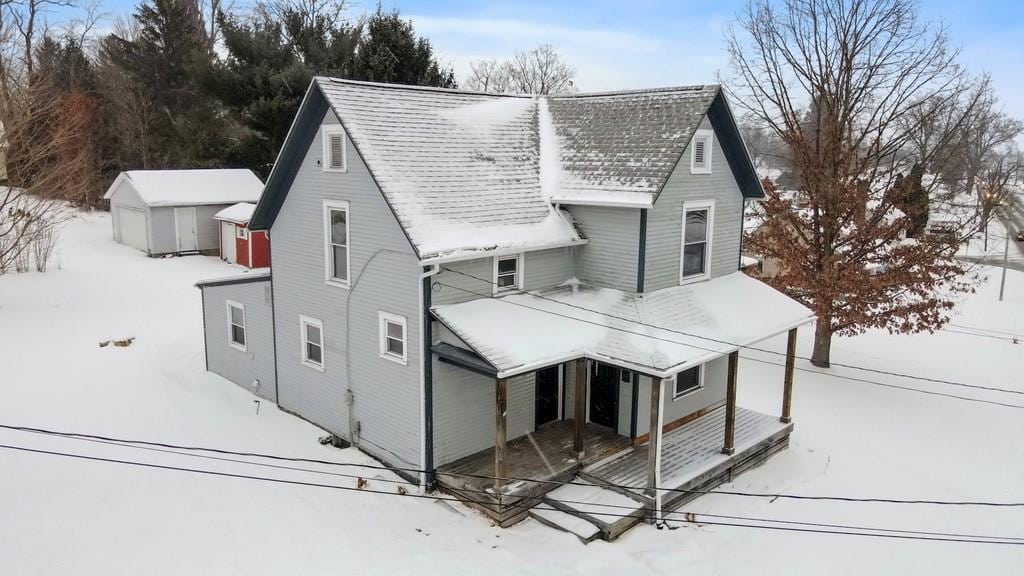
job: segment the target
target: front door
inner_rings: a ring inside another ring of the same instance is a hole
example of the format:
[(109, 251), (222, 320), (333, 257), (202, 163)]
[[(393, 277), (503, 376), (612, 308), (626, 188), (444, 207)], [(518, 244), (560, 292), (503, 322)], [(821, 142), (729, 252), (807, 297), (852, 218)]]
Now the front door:
[(197, 250), (196, 227), (196, 211), (194, 207), (176, 207), (174, 211), (177, 235), (178, 249), (179, 252), (188, 252)]
[(220, 235), (221, 241), (221, 258), (230, 263), (236, 263), (236, 233), (234, 224), (227, 222), (221, 222), (221, 231)]
[(613, 366), (593, 361), (591, 365), (589, 407), (589, 422), (615, 429), (617, 429), (619, 385), (619, 369)]
[(536, 408), (535, 427), (539, 428), (543, 424), (559, 419), (559, 382), (560, 366), (553, 366), (536, 372)]

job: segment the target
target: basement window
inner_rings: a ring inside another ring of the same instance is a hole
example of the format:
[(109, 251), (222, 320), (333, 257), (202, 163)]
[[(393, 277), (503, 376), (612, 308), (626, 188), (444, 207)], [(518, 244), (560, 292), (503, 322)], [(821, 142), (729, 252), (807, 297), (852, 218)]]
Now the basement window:
[(406, 348), (406, 318), (404, 317), (380, 311), (379, 316), (380, 331), (379, 352), (381, 357), (404, 365), (407, 361)]
[(304, 316), (300, 316), (300, 324), (302, 348), (302, 363), (305, 365), (320, 371), (324, 371), (323, 331), (323, 324), (319, 320)]
[(244, 305), (231, 301), (227, 301), (227, 324), (229, 345), (241, 351), (246, 351), (246, 334)]
[(339, 125), (325, 125), (323, 128), (323, 153), (322, 170), (328, 172), (343, 172), (347, 171), (347, 158), (345, 136), (344, 129)]
[(714, 132), (711, 130), (697, 130), (691, 145), (691, 174), (712, 174), (712, 150), (713, 136)]
[(703, 373), (702, 366), (699, 365), (677, 374), (675, 380), (673, 390), (673, 400), (677, 399), (695, 392), (703, 387)]

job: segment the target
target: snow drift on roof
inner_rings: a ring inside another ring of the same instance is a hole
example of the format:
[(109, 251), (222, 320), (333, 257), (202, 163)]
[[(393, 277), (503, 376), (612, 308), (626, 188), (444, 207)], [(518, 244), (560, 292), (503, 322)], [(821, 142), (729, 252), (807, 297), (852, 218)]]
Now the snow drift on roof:
[(665, 377), (814, 320), (810, 310), (767, 285), (740, 272), (710, 280), (639, 295), (611, 289), (582, 286), (563, 286), (533, 293), (519, 293), (499, 298), (484, 298), (453, 305), (435, 306), (431, 311), (449, 329), (498, 370), (498, 377), (508, 377), (580, 357), (601, 360), (656, 376)]
[(109, 199), (123, 178), (127, 178), (132, 184), (143, 201), (150, 206), (180, 206), (226, 204), (258, 201), (264, 185), (250, 169), (196, 169), (194, 170), (133, 170), (122, 172), (108, 190), (104, 198)]
[(248, 223), (255, 209), (255, 204), (246, 202), (242, 202), (220, 210), (214, 215), (214, 219), (226, 221), (244, 225)]

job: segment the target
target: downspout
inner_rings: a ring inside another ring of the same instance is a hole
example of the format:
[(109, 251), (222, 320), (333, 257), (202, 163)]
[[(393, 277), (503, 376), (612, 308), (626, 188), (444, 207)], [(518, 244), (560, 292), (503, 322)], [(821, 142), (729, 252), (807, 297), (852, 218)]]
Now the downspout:
[(637, 269), (637, 276), (636, 291), (641, 294), (644, 292), (645, 280), (646, 245), (647, 225), (647, 218), (648, 216), (646, 208), (642, 208), (640, 212), (639, 237)]
[(631, 441), (635, 441), (637, 434), (637, 429), (639, 389), (639, 373), (633, 370), (632, 375), (631, 406), (631, 414), (630, 437)]
[(423, 425), (423, 433), (421, 443), (421, 461), (423, 465), (421, 484), (424, 491), (429, 491), (433, 489), (435, 479), (434, 468), (433, 417), (432, 340), (432, 319), (430, 313), (432, 302), (432, 277), (441, 272), (438, 264), (425, 267), (420, 276), (422, 286), (421, 297), (422, 311), (420, 332), (422, 343), (421, 376), (421, 395), (422, 399), (421, 418)]

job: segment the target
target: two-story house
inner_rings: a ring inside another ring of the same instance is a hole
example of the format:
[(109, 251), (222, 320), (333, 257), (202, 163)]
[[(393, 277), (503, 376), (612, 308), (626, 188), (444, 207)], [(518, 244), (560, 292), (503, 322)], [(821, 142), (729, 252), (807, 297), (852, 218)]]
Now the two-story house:
[[(564, 96), (516, 96), (316, 78), (309, 88), (249, 225), (270, 231), (272, 271), (202, 283), (208, 367), (378, 458), (411, 481), (456, 495), (504, 525), (517, 522), (539, 503), (535, 516), (552, 524), (566, 514), (584, 518), (596, 528), (589, 536), (613, 537), (633, 523), (660, 515), (785, 447), (792, 427), (789, 414), (796, 327), (812, 321), (811, 311), (739, 271), (743, 203), (764, 195), (720, 86), (701, 86)], [(736, 407), (739, 349), (789, 331), (782, 418)]]

